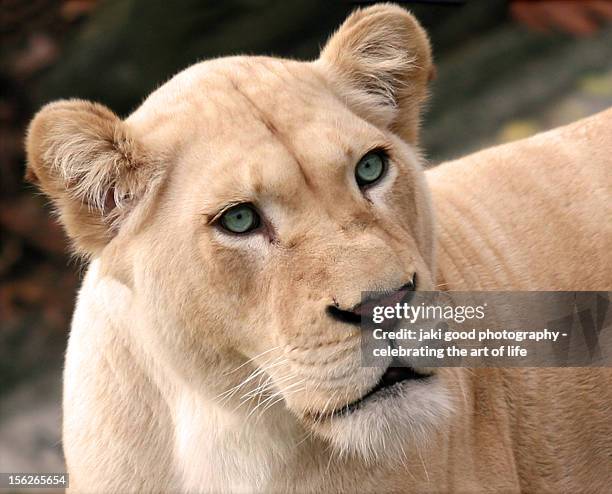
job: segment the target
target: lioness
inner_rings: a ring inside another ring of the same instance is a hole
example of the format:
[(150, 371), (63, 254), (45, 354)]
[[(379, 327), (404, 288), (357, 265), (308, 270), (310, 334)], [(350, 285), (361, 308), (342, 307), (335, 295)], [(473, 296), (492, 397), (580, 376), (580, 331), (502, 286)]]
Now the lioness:
[(53, 200), (76, 251), (91, 260), (78, 299), (66, 358), (64, 400), (64, 446), (72, 491), (105, 493), (166, 492), (605, 492), (612, 484), (612, 375), (608, 370), (564, 369), (409, 369), (402, 371), (362, 367), (358, 358), (360, 335), (355, 309), (364, 290), (612, 290), (612, 111), (523, 142), (489, 150), (423, 173), (417, 143), (420, 110), (432, 68), (429, 40), (412, 15), (397, 6), (382, 5), (355, 11), (336, 32), (313, 63), (262, 57), (221, 58), (191, 66), (157, 90), (125, 121), (101, 105), (78, 100), (60, 101), (44, 107), (32, 121), (27, 137), (28, 173)]

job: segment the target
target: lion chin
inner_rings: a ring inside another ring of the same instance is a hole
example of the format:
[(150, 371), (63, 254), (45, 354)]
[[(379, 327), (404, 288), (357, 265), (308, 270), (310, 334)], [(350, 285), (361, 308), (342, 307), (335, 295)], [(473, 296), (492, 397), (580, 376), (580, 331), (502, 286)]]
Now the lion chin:
[(356, 455), (368, 462), (401, 460), (407, 456), (406, 447), (426, 448), (436, 429), (448, 422), (453, 412), (453, 398), (434, 374), (421, 374), (415, 377), (414, 371), (404, 368), (398, 368), (393, 371), (404, 371), (413, 376), (387, 386), (378, 384), (375, 389), (359, 400), (323, 416), (315, 414), (303, 418), (303, 423), (329, 442), (340, 457)]

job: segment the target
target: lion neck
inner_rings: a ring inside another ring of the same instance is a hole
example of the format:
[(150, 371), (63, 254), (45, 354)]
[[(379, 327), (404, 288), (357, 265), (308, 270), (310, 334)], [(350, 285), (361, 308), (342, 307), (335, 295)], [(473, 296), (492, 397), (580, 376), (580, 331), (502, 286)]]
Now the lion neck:
[(184, 490), (198, 492), (205, 486), (211, 492), (253, 492), (270, 490), (272, 480), (281, 477), (285, 472), (297, 469), (302, 458), (301, 451), (294, 447), (304, 436), (286, 411), (278, 409), (269, 411), (265, 416), (224, 408), (197, 393), (182, 390), (171, 405), (175, 423), (175, 460), (184, 482)]

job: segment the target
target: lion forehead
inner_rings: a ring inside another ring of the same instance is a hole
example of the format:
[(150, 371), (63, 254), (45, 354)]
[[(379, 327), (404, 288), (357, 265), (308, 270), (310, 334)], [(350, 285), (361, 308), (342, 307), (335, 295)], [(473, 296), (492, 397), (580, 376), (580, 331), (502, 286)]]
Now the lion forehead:
[(206, 168), (204, 175), (216, 176), (215, 183), (207, 182), (207, 189), (231, 189), (239, 191), (247, 186), (254, 190), (290, 188), (292, 180), (308, 181), (308, 174), (320, 175), (323, 180), (331, 173), (343, 173), (343, 167), (357, 159), (374, 144), (383, 144), (386, 139), (382, 131), (354, 114), (327, 85), (324, 78), (313, 64), (258, 57), (235, 57), (201, 63), (184, 70), (153, 93), (127, 120), (138, 136), (151, 149), (155, 148), (185, 165), (182, 171), (173, 171), (174, 179), (182, 184), (191, 183)]
[(323, 115), (335, 106), (341, 106), (333, 93), (328, 88), (323, 77), (313, 64), (260, 57), (231, 57), (196, 64), (182, 71), (152, 93), (126, 121), (146, 139), (150, 133), (160, 135), (164, 132), (172, 136), (172, 129), (181, 128), (181, 133), (175, 136), (185, 139), (197, 133), (211, 137), (225, 137), (247, 129), (251, 132), (255, 123), (273, 133), (282, 130), (286, 134), (297, 134), (311, 123), (319, 123), (326, 120), (331, 124), (332, 118), (322, 119)]

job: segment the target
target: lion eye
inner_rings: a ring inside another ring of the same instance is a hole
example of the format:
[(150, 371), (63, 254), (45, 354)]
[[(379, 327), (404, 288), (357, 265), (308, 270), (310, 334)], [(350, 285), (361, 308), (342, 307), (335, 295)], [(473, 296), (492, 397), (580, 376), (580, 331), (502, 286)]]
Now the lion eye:
[(232, 233), (239, 234), (247, 233), (257, 228), (260, 224), (260, 216), (253, 207), (247, 204), (239, 204), (232, 207), (223, 213), (220, 218), (220, 225), (226, 230)]
[(386, 158), (382, 152), (378, 151), (372, 151), (363, 156), (355, 168), (355, 177), (358, 184), (361, 187), (373, 184), (383, 176), (386, 168)]

